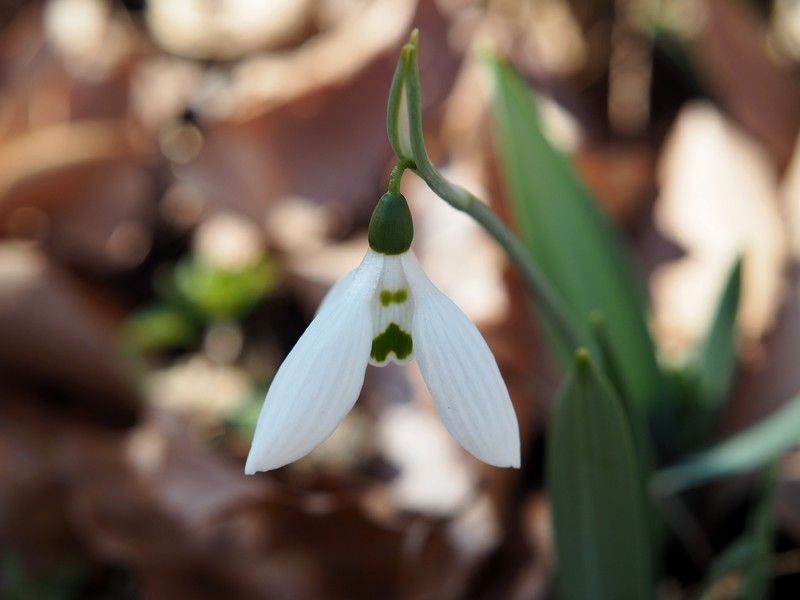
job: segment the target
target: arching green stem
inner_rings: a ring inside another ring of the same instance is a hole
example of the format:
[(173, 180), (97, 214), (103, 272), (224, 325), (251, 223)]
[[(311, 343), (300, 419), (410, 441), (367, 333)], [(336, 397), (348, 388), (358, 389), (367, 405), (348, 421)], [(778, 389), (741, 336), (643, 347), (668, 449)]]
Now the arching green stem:
[[(446, 180), (430, 161), (425, 145), (422, 126), (421, 97), (417, 59), (417, 36), (415, 31), (402, 50), (398, 73), (401, 84), (393, 83), (404, 87), (408, 107), (397, 106), (397, 100), (390, 108), (390, 118), (393, 109), (395, 118), (398, 110), (407, 110), (410, 127), (410, 140), (414, 159), (412, 168), (438, 196), (455, 208), (469, 215), (483, 227), (503, 249), (522, 276), (550, 320), (554, 323), (569, 345), (575, 348), (581, 345), (581, 337), (562, 309), (560, 301), (548, 280), (539, 267), (531, 258), (527, 248), (490, 208), (465, 189)], [(396, 137), (396, 127), (390, 126), (390, 133), (394, 128)]]
[(409, 159), (401, 159), (398, 163), (392, 170), (389, 177), (388, 190), (393, 193), (399, 193), (402, 176), (405, 170), (414, 167), (414, 162)]

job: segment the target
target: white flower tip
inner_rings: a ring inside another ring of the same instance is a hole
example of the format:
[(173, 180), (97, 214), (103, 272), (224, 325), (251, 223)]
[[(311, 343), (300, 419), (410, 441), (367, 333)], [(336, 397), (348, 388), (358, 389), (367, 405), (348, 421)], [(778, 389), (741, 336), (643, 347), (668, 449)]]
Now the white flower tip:
[(521, 461), (519, 453), (507, 460), (501, 462), (493, 466), (504, 468), (509, 468), (520, 469)]
[(476, 327), (460, 309), (428, 280), (412, 253), (403, 256), (403, 267), (416, 305), (412, 328), (416, 356), (424, 379), (444, 424), (453, 437), (469, 452), (478, 459), (493, 466), (519, 468), (521, 463), (519, 429), (517, 418), (505, 383), (490, 349)]
[(256, 474), (259, 470), (252, 462), (249, 455), (245, 465), (244, 474), (248, 476)]
[(256, 444), (254, 443), (246, 462), (244, 470), (245, 475), (253, 475), (259, 472), (265, 472), (278, 469), (285, 466), (306, 455), (310, 450), (297, 454), (289, 455), (263, 451), (255, 452)]
[(253, 454), (252, 449), (250, 454), (249, 454), (245, 465), (244, 472), (245, 475), (253, 475), (259, 472), (264, 471), (268, 471), (273, 467), (258, 465)]
[(504, 466), (509, 468), (520, 469), (521, 465), (521, 459), (518, 453), (517, 455), (509, 464)]
[(512, 468), (519, 469), (521, 464), (521, 456), (519, 435), (518, 430), (501, 439), (491, 448), (490, 452), (482, 456), (476, 455), (476, 458), (492, 466), (503, 468)]
[(521, 465), (521, 453), (520, 444), (519, 429), (517, 424), (515, 434), (513, 437), (514, 442), (513, 445), (513, 451), (509, 455), (510, 460), (508, 462), (507, 467), (512, 468), (519, 469)]

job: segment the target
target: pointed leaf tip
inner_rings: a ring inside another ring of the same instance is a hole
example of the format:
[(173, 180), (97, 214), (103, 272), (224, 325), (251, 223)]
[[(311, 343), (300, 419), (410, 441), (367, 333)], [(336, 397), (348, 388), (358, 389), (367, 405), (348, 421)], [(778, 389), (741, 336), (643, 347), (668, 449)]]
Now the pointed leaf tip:
[(581, 347), (576, 350), (575, 354), (575, 358), (577, 366), (582, 369), (588, 368), (590, 364), (590, 356), (589, 351), (585, 347)]
[(737, 318), (739, 310), (741, 294), (742, 257), (740, 254), (733, 264), (723, 285), (713, 319), (700, 353), (699, 393), (702, 404), (700, 408), (712, 415), (721, 408), (725, 401), (735, 375), (737, 359)]
[(604, 377), (591, 365), (589, 353), (584, 347), (575, 352), (575, 365), (558, 398), (550, 427), (547, 452), (547, 489), (550, 496), (558, 570), (558, 586), (563, 598), (582, 600), (601, 598), (632, 600), (652, 597), (651, 542), (647, 517), (649, 511), (640, 465), (631, 432), (619, 399)]

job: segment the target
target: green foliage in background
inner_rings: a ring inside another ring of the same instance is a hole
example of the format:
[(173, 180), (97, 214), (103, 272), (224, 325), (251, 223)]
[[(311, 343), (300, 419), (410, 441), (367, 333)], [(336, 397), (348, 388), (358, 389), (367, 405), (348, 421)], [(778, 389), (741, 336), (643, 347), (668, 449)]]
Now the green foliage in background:
[[(571, 326), (580, 332), (597, 364), (576, 367), (557, 403), (548, 446), (548, 490), (552, 506), (559, 565), (559, 587), (564, 598), (644, 598), (652, 596), (652, 556), (660, 556), (661, 520), (644, 490), (650, 489), (659, 495), (674, 493), (695, 484), (762, 466), (800, 438), (800, 411), (791, 406), (720, 446), (686, 458), (687, 453), (708, 445), (730, 392), (737, 364), (737, 316), (741, 291), (742, 259), (735, 262), (724, 285), (708, 334), (685, 366), (667, 369), (659, 366), (647, 327), (647, 303), (620, 236), (575, 173), (567, 158), (553, 148), (542, 131), (536, 98), (519, 75), (501, 61), (489, 61), (494, 83), (494, 112), (497, 124), (496, 144), (513, 219), (532, 256), (568, 310)], [(545, 318), (543, 324), (555, 354), (566, 364), (574, 351)], [(650, 480), (655, 465), (678, 461), (662, 470)]]
[[(585, 343), (593, 347), (589, 329), (589, 316), (594, 311), (601, 311), (607, 324), (609, 349), (620, 368), (621, 393), (640, 411), (659, 402), (662, 389), (653, 347), (646, 325), (646, 309), (641, 282), (635, 275), (620, 238), (604, 213), (575, 174), (568, 160), (549, 143), (542, 132), (536, 99), (526, 84), (512, 68), (499, 61), (489, 61), (495, 84), (494, 112), (497, 124), (496, 144), (515, 224), (533, 256), (565, 304), (577, 330), (583, 332)], [(559, 344), (557, 354), (568, 359), (574, 350)]]
[[(730, 393), (737, 366), (737, 317), (741, 292), (742, 260), (736, 260), (722, 289), (714, 316), (704, 339), (682, 365), (660, 365), (647, 327), (648, 302), (619, 232), (576, 175), (568, 159), (552, 147), (542, 129), (536, 97), (513, 68), (498, 59), (487, 60), (494, 87), (497, 153), (514, 224), (522, 242), (476, 196), (446, 180), (432, 163), (425, 148), (418, 67), (418, 37), (415, 31), (403, 48), (391, 88), (387, 114), (388, 136), (400, 162), (393, 172), (401, 174), (407, 163), (441, 199), (471, 216), (502, 247), (532, 293), (547, 339), (568, 375), (558, 399), (548, 433), (547, 486), (553, 519), (560, 595), (571, 600), (603, 598), (652, 598), (666, 534), (658, 507), (669, 508), (665, 497), (712, 480), (763, 467), (800, 440), (800, 396), (770, 417), (714, 447), (710, 447)], [(743, 598), (763, 597), (769, 586), (769, 559), (774, 531), (774, 476), (738, 541), (718, 559), (707, 580), (709, 588), (733, 571)], [(407, 108), (409, 129), (405, 130), (401, 114)], [(407, 106), (400, 90), (407, 91)]]
[(198, 336), (198, 330), (196, 324), (187, 312), (176, 307), (167, 305), (157, 305), (140, 310), (129, 317), (124, 324), (123, 339), (126, 346), (142, 353), (154, 352), (166, 349), (184, 348), (195, 342)]
[(95, 598), (113, 598), (117, 600), (129, 600), (137, 597), (136, 583), (132, 572), (122, 567), (105, 568), (100, 576), (80, 560), (69, 560), (45, 570), (40, 568), (33, 574), (20, 555), (10, 551), (4, 551), (0, 556), (0, 597), (4, 600), (62, 600), (76, 598), (91, 600)]
[[(564, 598), (650, 598), (653, 593), (654, 538), (658, 539), (658, 522), (645, 490), (654, 459), (646, 419), (648, 412), (663, 402), (664, 385), (646, 323), (646, 301), (621, 239), (606, 216), (574, 172), (567, 159), (550, 144), (542, 132), (536, 99), (522, 79), (508, 66), (497, 60), (489, 64), (495, 85), (494, 113), (497, 123), (496, 145), (515, 223), (535, 260), (566, 308), (573, 327), (579, 333), (599, 363), (591, 365), (587, 355), (576, 364), (557, 402), (548, 440), (548, 491), (552, 508), (558, 562), (559, 590)], [(573, 362), (575, 349), (565, 345), (545, 319), (544, 325), (556, 355)]]
[(671, 387), (668, 397), (674, 399), (671, 405), (663, 407), (660, 415), (661, 435), (665, 438), (662, 443), (664, 458), (674, 459), (703, 447), (716, 433), (718, 423), (732, 387), (737, 364), (738, 337), (737, 332), (737, 317), (741, 292), (742, 259), (735, 261), (725, 281), (708, 331), (688, 364), (672, 369), (666, 376)]
[(693, 455), (656, 473), (652, 481), (653, 490), (659, 494), (669, 494), (735, 474), (754, 470), (772, 461), (786, 450), (800, 442), (800, 395), (769, 416), (727, 440), (702, 452)]
[(649, 433), (645, 421), (637, 410), (630, 403), (622, 393), (624, 389), (621, 375), (622, 369), (616, 356), (613, 352), (605, 320), (602, 314), (595, 311), (590, 316), (589, 320), (590, 324), (591, 338), (597, 349), (598, 364), (600, 371), (604, 373), (619, 399), (622, 408), (628, 421), (644, 479), (648, 478), (653, 466), (654, 455)]
[(573, 371), (566, 381), (557, 401), (549, 432), (547, 462), (547, 484), (553, 515), (556, 551), (559, 568), (559, 589), (564, 598), (606, 598), (639, 600), (651, 597), (653, 589), (651, 543), (649, 536), (649, 509), (633, 438), (623, 406), (612, 387), (591, 362), (587, 350), (579, 350)]
[(140, 353), (145, 353), (176, 349), (184, 349), (196, 343), (206, 325), (217, 322), (241, 320), (271, 293), (278, 284), (278, 271), (276, 266), (266, 255), (252, 265), (237, 269), (225, 269), (214, 266), (196, 256), (187, 255), (155, 283), (160, 299), (159, 303), (137, 311), (127, 319), (123, 331), (123, 340), (126, 346)]
[(175, 268), (174, 277), (175, 288), (180, 296), (189, 306), (203, 317), (212, 320), (227, 320), (240, 318), (255, 306), (275, 284), (277, 272), (275, 266), (269, 261), (265, 259), (253, 265), (236, 270), (228, 270), (216, 267), (197, 257), (193, 257), (180, 262)]
[(758, 503), (751, 512), (746, 529), (715, 561), (711, 569), (705, 593), (701, 596), (701, 600), (710, 600), (721, 597), (714, 592), (717, 585), (728, 589), (727, 597), (731, 596), (728, 581), (734, 581), (736, 588), (735, 597), (744, 600), (761, 600), (769, 597), (771, 562), (775, 531), (775, 517), (774, 513), (779, 471), (779, 464), (775, 462), (766, 469)]
[(740, 301), (741, 287), (742, 261), (740, 257), (735, 263), (725, 283), (713, 321), (700, 353), (698, 390), (700, 405), (711, 414), (716, 415), (724, 403), (731, 386), (736, 366), (737, 342), (736, 319)]

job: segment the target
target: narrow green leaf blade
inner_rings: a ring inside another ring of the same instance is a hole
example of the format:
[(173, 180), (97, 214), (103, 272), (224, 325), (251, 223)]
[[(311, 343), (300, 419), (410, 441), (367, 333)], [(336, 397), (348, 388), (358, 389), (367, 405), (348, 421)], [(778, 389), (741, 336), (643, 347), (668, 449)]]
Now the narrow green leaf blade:
[(746, 567), (743, 589), (743, 598), (750, 600), (757, 600), (768, 597), (771, 580), (771, 559), (773, 550), (776, 527), (775, 512), (775, 503), (779, 478), (779, 464), (777, 461), (767, 468), (760, 500), (753, 512), (748, 528), (754, 552), (753, 561)]
[(561, 596), (571, 600), (606, 598), (639, 600), (653, 597), (651, 545), (649, 535), (648, 510), (643, 481), (627, 419), (617, 396), (607, 381), (590, 362), (588, 352), (583, 350), (578, 353), (574, 370), (566, 382), (555, 409), (548, 442), (547, 479), (553, 519)]
[[(638, 410), (655, 403), (662, 391), (653, 346), (646, 325), (644, 296), (618, 234), (574, 172), (568, 160), (550, 145), (541, 130), (536, 100), (526, 84), (510, 67), (498, 60), (489, 62), (495, 81), (494, 112), (497, 124), (496, 144), (515, 222), (519, 232), (542, 269), (558, 291), (576, 326), (589, 341), (588, 318), (593, 309), (602, 312), (607, 322), (611, 347), (621, 368), (622, 392)], [(572, 356), (561, 347), (556, 353), (563, 357)]]
[(740, 257), (734, 264), (726, 281), (712, 324), (702, 348), (700, 357), (699, 394), (702, 409), (712, 413), (718, 409), (725, 399), (735, 372), (737, 343), (736, 320), (740, 300), (741, 286), (742, 260)]
[(724, 550), (712, 566), (708, 584), (702, 598), (709, 599), (719, 597), (715, 592), (715, 586), (720, 585), (729, 589), (729, 585), (724, 579), (726, 575), (736, 572), (739, 576), (736, 597), (745, 600), (758, 600), (768, 597), (771, 579), (770, 566), (774, 543), (775, 531), (775, 500), (779, 478), (779, 464), (776, 460), (766, 470), (759, 501), (752, 511), (748, 520), (748, 525), (743, 534)]
[(796, 396), (783, 407), (766, 418), (740, 433), (712, 448), (692, 456), (677, 464), (658, 471), (653, 477), (651, 484), (654, 491), (659, 494), (670, 494), (733, 474), (752, 470), (764, 465), (792, 446), (800, 442), (800, 396)]
[(611, 348), (608, 329), (603, 315), (595, 310), (590, 316), (590, 329), (597, 348), (598, 363), (617, 396), (627, 419), (633, 438), (635, 448), (641, 465), (647, 477), (651, 474), (654, 458), (653, 448), (645, 420), (638, 417), (634, 407), (630, 406), (621, 392), (622, 388), (621, 368)]

